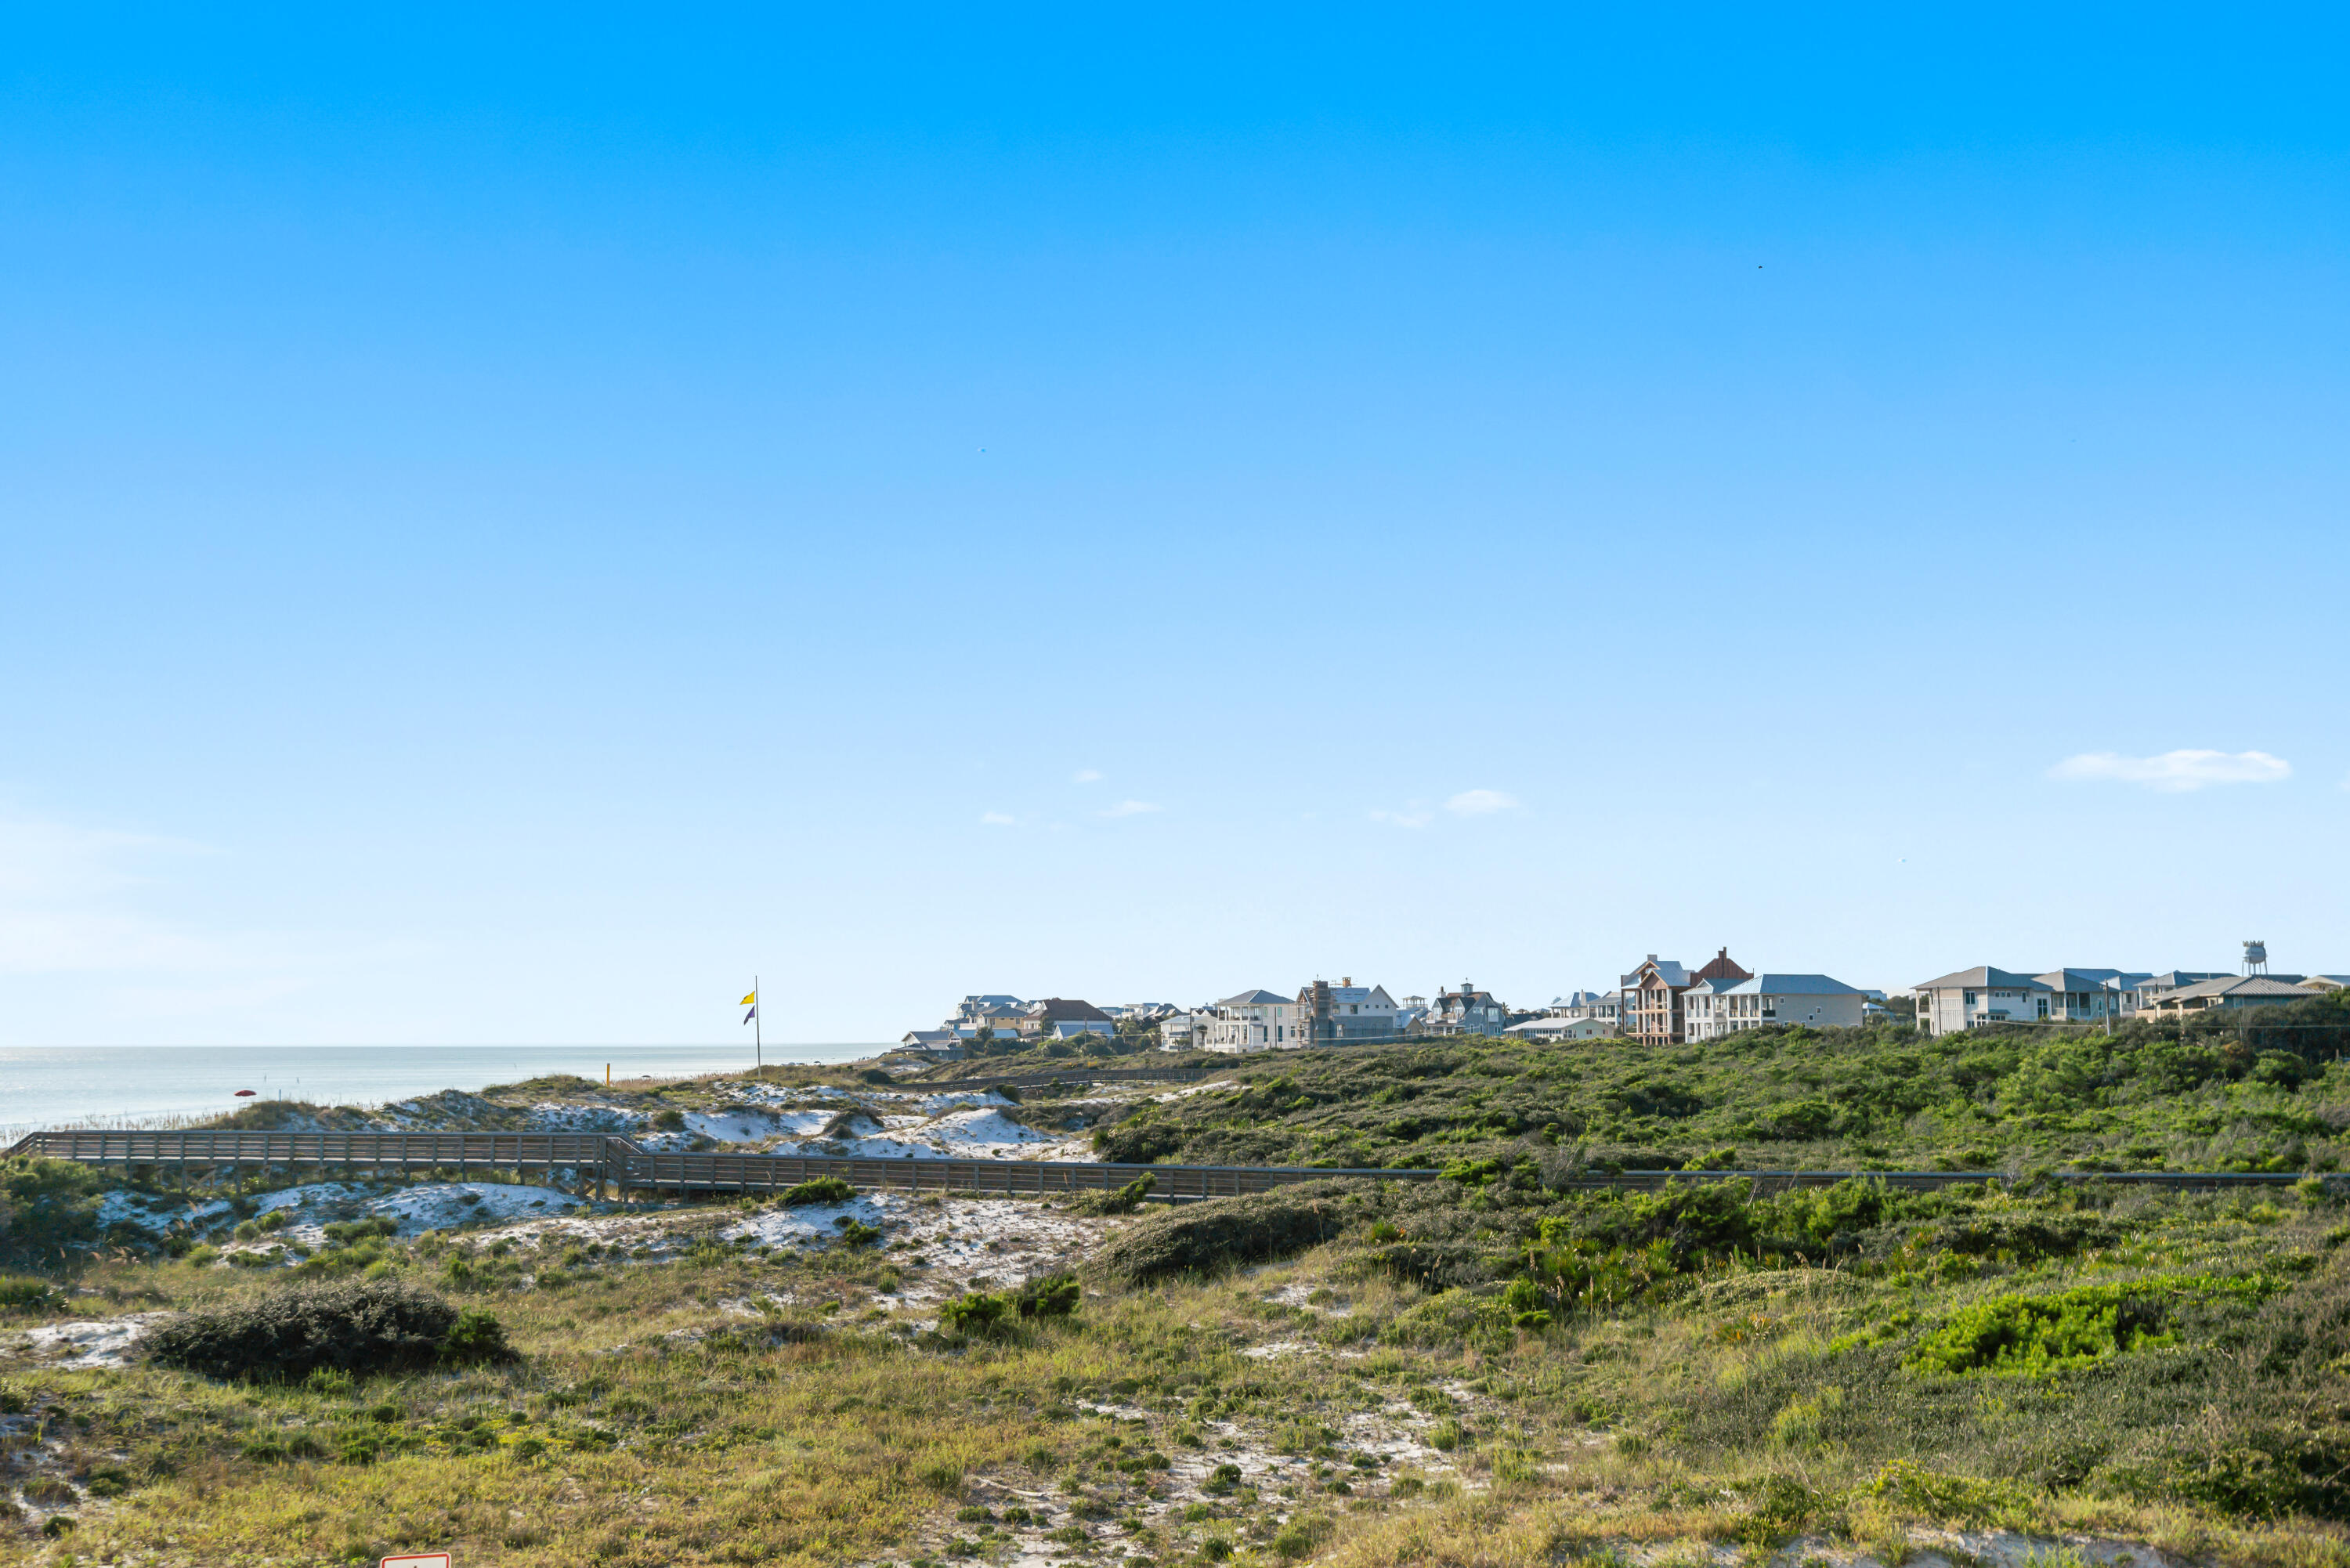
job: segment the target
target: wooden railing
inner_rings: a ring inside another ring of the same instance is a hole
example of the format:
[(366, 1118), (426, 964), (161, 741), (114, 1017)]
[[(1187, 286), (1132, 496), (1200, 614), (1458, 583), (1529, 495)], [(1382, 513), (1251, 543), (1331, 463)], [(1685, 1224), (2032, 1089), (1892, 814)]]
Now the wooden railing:
[(906, 1081), (902, 1087), (912, 1089), (950, 1090), (982, 1090), (1000, 1085), (1016, 1088), (1045, 1087), (1058, 1084), (1138, 1082), (1192, 1084), (1234, 1072), (1242, 1064), (1236, 1056), (1232, 1065), (1139, 1068), (1089, 1068), (1078, 1064), (1064, 1069), (993, 1075), (968, 1073), (948, 1079)]
[[(582, 1181), (608, 1182), (626, 1194), (774, 1194), (813, 1178), (836, 1177), (857, 1188), (884, 1190), (1045, 1193), (1116, 1189), (1150, 1175), (1154, 1199), (1187, 1200), (1263, 1192), (1295, 1183), (1337, 1178), (1425, 1182), (1442, 1174), (1433, 1169), (1238, 1167), (964, 1158), (795, 1156), (650, 1150), (617, 1134), (469, 1132), (271, 1132), (232, 1130), (35, 1132), (5, 1152), (188, 1176), (224, 1168), (368, 1170), (403, 1173), (572, 1172)], [(1751, 1180), (1758, 1192), (1823, 1187), (1858, 1178), (1907, 1190), (2019, 1180), (2015, 1174), (1993, 1171), (1656, 1170), (1583, 1172), (1552, 1183), (1564, 1189), (1656, 1191), (1672, 1183)], [(2059, 1180), (2205, 1190), (2280, 1185), (2300, 1180), (2303, 1173), (2053, 1172)]]
[(1259, 1192), (1299, 1181), (1343, 1176), (1425, 1180), (1438, 1172), (1350, 1170), (1303, 1168), (1244, 1168), (980, 1159), (790, 1156), (650, 1150), (617, 1135), (484, 1132), (410, 1133), (205, 1131), (54, 1131), (27, 1135), (5, 1153), (182, 1173), (243, 1168), (347, 1169), (400, 1172), (576, 1171), (582, 1179), (611, 1182), (625, 1191), (772, 1193), (827, 1175), (865, 1189), (1042, 1193), (1114, 1189), (1151, 1175), (1154, 1197), (1189, 1199)]

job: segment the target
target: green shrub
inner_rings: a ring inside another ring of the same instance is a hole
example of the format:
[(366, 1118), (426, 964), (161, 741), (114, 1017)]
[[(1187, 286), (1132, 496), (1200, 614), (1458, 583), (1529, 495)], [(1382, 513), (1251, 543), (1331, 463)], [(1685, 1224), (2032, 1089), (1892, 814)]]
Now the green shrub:
[(458, 1364), (510, 1361), (517, 1358), (508, 1343), (501, 1322), (484, 1308), (467, 1308), (461, 1312), (442, 1343), (442, 1358)]
[(2033, 1376), (2080, 1365), (2133, 1348), (2173, 1345), (2175, 1336), (2159, 1332), (2159, 1306), (2123, 1286), (2099, 1285), (2043, 1295), (2008, 1294), (1962, 1308), (1923, 1340), (1908, 1365), (1915, 1370), (1957, 1374), (1986, 1372), (1997, 1375)]
[(2045, 1527), (2029, 1488), (2016, 1482), (1993, 1480), (1928, 1470), (1907, 1459), (1886, 1463), (1861, 1490), (1869, 1496), (1892, 1501), (1911, 1512), (1935, 1521), (2021, 1531)]
[(993, 1331), (1013, 1314), (1012, 1303), (1003, 1296), (988, 1293), (967, 1293), (944, 1303), (941, 1310), (941, 1324), (953, 1333), (968, 1334), (984, 1334)]
[(448, 1355), (462, 1360), (505, 1354), (503, 1334), (484, 1313), (463, 1315), (440, 1296), (400, 1281), (372, 1281), (347, 1285), (296, 1286), (236, 1307), (183, 1314), (148, 1335), (145, 1353), (157, 1362), (216, 1378), (269, 1382), (302, 1379), (323, 1368), (361, 1376), (429, 1366)]
[(855, 1190), (848, 1182), (839, 1178), (827, 1176), (811, 1179), (797, 1184), (785, 1190), (782, 1196), (782, 1202), (788, 1206), (838, 1203), (850, 1201), (856, 1197)]
[(1347, 1222), (1339, 1197), (1349, 1189), (1347, 1183), (1331, 1182), (1249, 1197), (1215, 1199), (1151, 1216), (1114, 1236), (1100, 1253), (1098, 1266), (1111, 1277), (1139, 1284), (1182, 1272), (1201, 1272), (1230, 1265), (1252, 1263), (1300, 1251), (1339, 1235)]
[(1128, 1214), (1135, 1211), (1156, 1185), (1155, 1176), (1147, 1173), (1135, 1180), (1114, 1189), (1082, 1194), (1068, 1206), (1072, 1212), (1096, 1216)]
[(71, 1252), (91, 1247), (99, 1238), (97, 1195), (103, 1185), (99, 1171), (75, 1162), (21, 1156), (0, 1161), (0, 1260), (37, 1263), (64, 1262)]
[(48, 1282), (36, 1278), (22, 1276), (0, 1276), (0, 1310), (12, 1310), (40, 1306), (47, 1303), (53, 1293), (53, 1288)]
[(1078, 1280), (1074, 1274), (1061, 1272), (1033, 1278), (1024, 1282), (1010, 1299), (1016, 1315), (1024, 1319), (1065, 1317), (1075, 1314), (1083, 1294)]
[(842, 1242), (853, 1248), (859, 1248), (872, 1245), (881, 1240), (883, 1232), (879, 1228), (864, 1224), (850, 1216), (842, 1216), (835, 1220), (835, 1226), (840, 1232)]
[(304, 1381), (304, 1386), (311, 1392), (329, 1397), (348, 1397), (354, 1391), (358, 1383), (348, 1371), (334, 1366), (321, 1366), (311, 1371)]
[(1820, 1519), (1827, 1501), (1791, 1477), (1773, 1474), (1746, 1489), (1754, 1500), (1751, 1511), (1739, 1522), (1738, 1538), (1752, 1547), (1768, 1550)]

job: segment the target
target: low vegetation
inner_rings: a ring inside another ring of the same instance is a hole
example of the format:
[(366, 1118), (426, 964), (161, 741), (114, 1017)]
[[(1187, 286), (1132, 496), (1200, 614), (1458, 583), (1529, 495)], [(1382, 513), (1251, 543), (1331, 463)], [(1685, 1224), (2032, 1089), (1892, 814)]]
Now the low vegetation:
[(2332, 1066), (2350, 1051), (2350, 992), (2339, 992), (2280, 1009), (2195, 1014), (2183, 1023), (2132, 1021), (2116, 1030), (2012, 1028), (1928, 1039), (1901, 1027), (1824, 1031), (1776, 1026), (1663, 1051), (1638, 1051), (1604, 1041), (1559, 1045), (1476, 1039), (1225, 1058), (1234, 1086), (1140, 1104), (1095, 1129), (1094, 1145), (1105, 1160), (1368, 1168), (1442, 1168), (1540, 1147), (1545, 1157), (1590, 1168), (1871, 1168), (2299, 1171), (2340, 1169), (2350, 1156), (2350, 1090)]
[(346, 1379), (413, 1370), (442, 1362), (465, 1363), (504, 1359), (511, 1355), (496, 1318), (481, 1308), (461, 1312), (436, 1294), (400, 1279), (282, 1289), (234, 1305), (185, 1313), (146, 1336), (146, 1354), (155, 1362), (216, 1378), (275, 1383), (327, 1372)]
[[(2087, 1536), (2212, 1563), (2350, 1568), (2350, 1179), (2321, 1175), (2236, 1192), (2162, 1192), (2097, 1179), (2095, 1165), (2332, 1168), (2350, 1099), (2350, 1069), (2314, 1047), (2277, 1067), (2263, 1039), (2198, 1030), (1922, 1041), (1904, 1034), (1772, 1033), (1650, 1058), (1489, 1042), (1226, 1062), (1243, 1080), (1104, 1122), (1104, 1139), (1164, 1140), (1169, 1158), (1257, 1147), (1299, 1163), (1441, 1168), (1433, 1182), (1329, 1177), (1255, 1197), (1171, 1208), (1074, 1194), (1045, 1220), (1101, 1237), (1083, 1268), (926, 1286), (933, 1261), (879, 1210), (853, 1233), (783, 1199), (659, 1210), (662, 1246), (604, 1242), (561, 1226), (403, 1238), (360, 1220), (305, 1245), (272, 1267), (227, 1268), (209, 1247), (93, 1251), (96, 1189), (35, 1163), (13, 1172), (25, 1241), (0, 1282), (0, 1341), (12, 1330), (160, 1314), (140, 1354), (116, 1366), (0, 1351), (0, 1418), (39, 1438), (1, 1456), (0, 1559), (294, 1567), (446, 1548), (476, 1565), (1110, 1563), (1546, 1564), (1717, 1560), (1895, 1563), (1923, 1549), (1988, 1554), (1988, 1532), (2020, 1532), (2054, 1562)], [(1916, 1193), (1862, 1179), (1796, 1192), (1709, 1180), (1637, 1194), (1576, 1185), (1614, 1160), (1644, 1166), (1960, 1164), (2013, 1171), (2010, 1181)], [(801, 1239), (766, 1251), (727, 1237), (752, 1212)], [(1799, 1138), (1758, 1137), (1804, 1101), (1832, 1107)]]

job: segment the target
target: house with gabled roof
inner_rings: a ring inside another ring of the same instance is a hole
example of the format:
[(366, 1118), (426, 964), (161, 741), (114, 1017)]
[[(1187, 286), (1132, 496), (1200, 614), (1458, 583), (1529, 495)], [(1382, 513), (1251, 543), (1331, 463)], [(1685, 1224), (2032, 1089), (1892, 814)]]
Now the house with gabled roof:
[(1458, 1035), (1462, 1034), (1502, 1035), (1509, 1022), (1509, 1010), (1489, 992), (1480, 990), (1465, 978), (1460, 992), (1440, 991), (1419, 1028), (1433, 1035)]
[(1996, 1023), (2033, 1022), (2044, 1015), (2045, 1004), (2054, 992), (2052, 986), (2031, 975), (2009, 971), (1991, 966), (1976, 966), (1924, 981), (1911, 988), (1917, 1009), (1917, 1027), (1924, 1033), (1936, 1036)]
[(2143, 971), (2126, 971), (2113, 969), (2069, 967), (2034, 976), (2052, 990), (2043, 1016), (2053, 1022), (2099, 1023), (2135, 1010), (2130, 999), (2134, 986), (2153, 977)]
[(1728, 956), (1726, 947), (1719, 950), (1717, 957), (1693, 974), (1676, 961), (1663, 961), (1651, 953), (1634, 972), (1621, 976), (1621, 1032), (1648, 1045), (1679, 1044), (1686, 1040), (1685, 996), (1690, 988), (1703, 981), (1744, 981), (1754, 977)]
[(1236, 1053), (1294, 1046), (1304, 1043), (1299, 1034), (1301, 1006), (1295, 1000), (1260, 987), (1236, 993), (1211, 1004), (1204, 1044), (1205, 1049)]
[(1690, 1041), (1711, 1039), (1768, 1024), (1802, 1024), (1813, 1027), (1856, 1027), (1863, 1023), (1868, 993), (1824, 974), (1762, 973), (1742, 980), (1701, 979), (1682, 995), (1685, 1037)]
[(2296, 977), (2254, 975), (2222, 977), (2182, 987), (2165, 994), (2154, 1005), (2154, 1012), (2167, 1014), (2213, 1009), (2231, 1009), (2285, 1004), (2308, 1000), (2314, 993)]
[(1336, 985), (1318, 980), (1301, 989), (1295, 1001), (1302, 1012), (1304, 1044), (1334, 1044), (1366, 1039), (1393, 1038), (1397, 1033), (1398, 1005), (1381, 985), (1356, 987), (1348, 976)]
[(1107, 1039), (1115, 1034), (1115, 1020), (1100, 1009), (1080, 999), (1048, 998), (1028, 1002), (1020, 1012), (1020, 1032), (1024, 1036), (1045, 1038), (1067, 1038), (1088, 1033)]

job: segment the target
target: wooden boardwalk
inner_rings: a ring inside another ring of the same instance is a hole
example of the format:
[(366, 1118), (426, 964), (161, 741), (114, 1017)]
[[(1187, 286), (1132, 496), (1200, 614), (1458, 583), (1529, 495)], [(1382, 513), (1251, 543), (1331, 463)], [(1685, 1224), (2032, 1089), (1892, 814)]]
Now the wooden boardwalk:
[[(614, 1186), (622, 1196), (767, 1195), (816, 1178), (834, 1177), (865, 1189), (1020, 1194), (1113, 1189), (1150, 1175), (1153, 1199), (1182, 1200), (1244, 1195), (1329, 1178), (1427, 1182), (1442, 1174), (1433, 1169), (1144, 1165), (1074, 1161), (792, 1156), (648, 1150), (623, 1136), (583, 1133), (446, 1132), (271, 1132), (232, 1130), (76, 1131), (29, 1134), (4, 1152), (188, 1178), (233, 1169), (471, 1177), (505, 1171)], [(1993, 1171), (1657, 1170), (1584, 1172), (1556, 1185), (1571, 1189), (1655, 1191), (1675, 1183), (1750, 1180), (1758, 1193), (1825, 1187), (1857, 1178), (1898, 1189), (1924, 1190), (2019, 1179), (2014, 1174)], [(2283, 1185), (2301, 1179), (2303, 1173), (2158, 1172), (2058, 1172), (2057, 1180), (2206, 1190)]]
[(1233, 1066), (1208, 1066), (1135, 1068), (1088, 1068), (1080, 1064), (1063, 1069), (1013, 1075), (966, 1075), (951, 1079), (907, 1080), (900, 1085), (904, 1088), (935, 1090), (984, 1090), (1001, 1085), (1015, 1088), (1033, 1088), (1095, 1083), (1137, 1082), (1192, 1084), (1232, 1074), (1241, 1062), (1235, 1057)]

